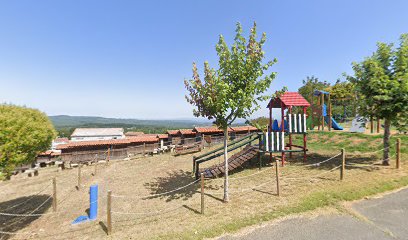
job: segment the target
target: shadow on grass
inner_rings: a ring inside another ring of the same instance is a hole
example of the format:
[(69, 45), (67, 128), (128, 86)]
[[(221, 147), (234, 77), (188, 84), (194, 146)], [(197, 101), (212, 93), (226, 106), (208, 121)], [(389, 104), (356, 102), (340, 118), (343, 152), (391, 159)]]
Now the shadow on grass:
[[(0, 212), (4, 213), (19, 214), (42, 214), (46, 212), (51, 206), (52, 202), (52, 198), (48, 195), (37, 195), (33, 196), (27, 196), (18, 198), (4, 202), (0, 203)], [(41, 216), (8, 216), (0, 215), (0, 231), (14, 233), (25, 228)], [(0, 234), (0, 239), (3, 240), (8, 239), (14, 235)], [(22, 236), (28, 237), (26, 234)]]
[[(159, 198), (164, 199), (168, 202), (174, 200), (183, 199), (181, 200), (186, 200), (192, 197), (197, 191), (200, 187), (199, 182), (190, 185), (186, 187), (183, 187), (195, 181), (195, 179), (191, 172), (187, 171), (179, 170), (175, 170), (173, 171), (167, 172), (167, 176), (163, 177), (157, 177), (151, 182), (143, 184), (145, 187), (149, 189), (152, 195), (159, 194), (165, 194), (158, 196), (153, 196), (150, 198)], [(179, 188), (183, 189), (175, 190)]]

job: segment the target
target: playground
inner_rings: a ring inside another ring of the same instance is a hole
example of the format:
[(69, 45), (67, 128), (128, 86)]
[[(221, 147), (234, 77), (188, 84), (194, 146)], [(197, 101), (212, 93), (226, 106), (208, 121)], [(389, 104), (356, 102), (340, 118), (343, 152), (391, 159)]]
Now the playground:
[[(395, 169), (395, 142), (397, 137), (401, 138), (404, 147), (408, 141), (408, 137), (403, 135), (391, 137), (391, 165), (386, 167), (378, 164), (382, 154), (382, 138), (376, 135), (353, 134), (344, 132), (309, 132), (308, 137), (308, 145), (307, 162), (303, 161), (303, 152), (293, 153), (292, 158), (287, 157), (285, 166), (280, 168), (280, 194), (277, 193), (274, 162), (270, 163), (268, 155), (263, 156), (261, 169), (256, 156), (251, 164), (247, 162), (230, 173), (230, 189), (232, 201), (227, 204), (222, 203), (223, 187), (223, 178), (206, 179), (204, 188), (205, 212), (201, 214), (200, 180), (196, 180), (192, 167), (193, 153), (177, 157), (169, 154), (141, 157), (136, 159), (111, 161), (107, 164), (98, 164), (96, 174), (94, 165), (82, 166), (81, 179), (81, 187), (77, 191), (77, 169), (58, 171), (55, 167), (47, 168), (35, 179), (23, 177), (0, 183), (2, 191), (0, 208), (2, 212), (13, 214), (0, 216), (3, 230), (15, 234), (1, 234), (1, 239), (99, 239), (110, 238), (107, 234), (107, 189), (111, 190), (111, 208), (112, 228), (111, 237), (115, 239), (129, 238), (142, 239), (198, 239), (217, 236), (227, 232), (233, 232), (243, 227), (289, 214), (312, 210), (321, 207), (337, 207), (340, 201), (357, 199), (377, 193), (408, 185), (408, 169), (404, 163), (408, 155), (407, 148), (401, 147), (401, 169)], [(70, 223), (80, 215), (85, 215), (89, 204), (89, 187), (93, 184), (99, 184), (98, 215), (96, 220), (74, 225)], [(340, 180), (341, 148), (346, 148), (346, 167), (343, 181)], [(57, 194), (57, 210), (53, 213), (52, 200), (52, 180), (56, 176)], [(203, 168), (222, 163), (222, 155), (201, 164)], [(300, 145), (304, 139), (301, 134), (293, 135), (293, 144)], [(212, 151), (221, 145), (217, 145), (205, 149), (200, 154)], [(230, 152), (230, 157), (246, 147), (242, 146)]]

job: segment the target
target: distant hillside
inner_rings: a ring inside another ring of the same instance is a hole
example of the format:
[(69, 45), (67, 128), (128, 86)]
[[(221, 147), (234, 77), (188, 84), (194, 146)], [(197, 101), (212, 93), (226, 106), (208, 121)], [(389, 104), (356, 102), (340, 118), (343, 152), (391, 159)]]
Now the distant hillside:
[(121, 127), (125, 129), (125, 131), (142, 131), (146, 133), (162, 133), (169, 129), (191, 128), (198, 125), (208, 125), (212, 123), (210, 121), (178, 120), (148, 120), (130, 119), (110, 118), (87, 116), (77, 116), (59, 115), (55, 116), (48, 116), (54, 125), (60, 136), (68, 137), (76, 127)]
[(107, 125), (111, 124), (115, 125), (119, 124), (132, 125), (141, 125), (158, 126), (181, 127), (186, 126), (190, 127), (196, 125), (208, 124), (211, 122), (205, 121), (183, 120), (146, 120), (132, 119), (110, 118), (99, 117), (87, 116), (76, 116), (60, 115), (55, 116), (49, 116), (55, 127), (82, 126), (80, 125), (97, 124)]

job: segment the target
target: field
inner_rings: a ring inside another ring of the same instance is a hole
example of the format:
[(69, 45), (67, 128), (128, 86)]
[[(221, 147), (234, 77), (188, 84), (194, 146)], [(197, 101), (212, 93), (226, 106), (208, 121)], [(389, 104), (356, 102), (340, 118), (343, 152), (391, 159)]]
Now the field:
[[(83, 166), (82, 171), (83, 186), (80, 190), (76, 190), (77, 178), (77, 169), (58, 171), (54, 168), (41, 169), (39, 176), (31, 178), (22, 175), (14, 177), (11, 181), (0, 183), (0, 212), (19, 214), (45, 214), (37, 216), (0, 216), (1, 231), (13, 234), (1, 234), (1, 239), (128, 239), (199, 239), (213, 237), (245, 227), (282, 216), (316, 209), (327, 206), (341, 209), (341, 201), (353, 200), (408, 185), (408, 168), (405, 164), (408, 153), (408, 135), (398, 135), (402, 140), (402, 169), (395, 169), (395, 156), (391, 160), (391, 166), (386, 167), (377, 164), (382, 155), (381, 146), (382, 139), (380, 135), (372, 135), (325, 132), (308, 134), (308, 146), (310, 150), (307, 164), (302, 161), (302, 156), (294, 155), (287, 165), (281, 168), (281, 196), (276, 196), (275, 166), (268, 162), (269, 157), (264, 157), (262, 170), (258, 170), (258, 163), (243, 168), (231, 175), (230, 185), (231, 201), (227, 204), (222, 202), (223, 184), (222, 179), (205, 180), (205, 215), (200, 215), (200, 185), (192, 175), (192, 155), (174, 157), (168, 154), (122, 161), (112, 161), (107, 165), (97, 165), (97, 176), (93, 176), (94, 166)], [(88, 189), (91, 184), (99, 184), (99, 211), (97, 220), (77, 225), (71, 225), (72, 220), (81, 215), (85, 215), (89, 202)], [(106, 207), (108, 190), (112, 190), (112, 204), (113, 232), (111, 236), (106, 235)], [(341, 159), (339, 154), (342, 147), (346, 149), (347, 166), (344, 181), (339, 181)], [(52, 210), (52, 177), (57, 177), (57, 213)], [(391, 154), (395, 153), (395, 140), (397, 136), (393, 136)], [(336, 156), (332, 160), (319, 164), (314, 164)], [(192, 184), (173, 193), (172, 190), (191, 184)], [(206, 164), (213, 164), (223, 161), (218, 159)]]

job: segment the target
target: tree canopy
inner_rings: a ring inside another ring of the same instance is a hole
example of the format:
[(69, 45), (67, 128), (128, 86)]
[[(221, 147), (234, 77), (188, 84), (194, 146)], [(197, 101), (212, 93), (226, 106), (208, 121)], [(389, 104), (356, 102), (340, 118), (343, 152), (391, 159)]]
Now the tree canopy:
[(0, 171), (8, 177), (15, 167), (24, 164), (34, 161), (37, 154), (48, 149), (56, 135), (53, 125), (45, 114), (37, 110), (11, 105), (0, 105)]
[(402, 34), (399, 45), (396, 49), (393, 44), (381, 43), (377, 43), (377, 49), (371, 56), (366, 58), (361, 62), (353, 62), (354, 76), (349, 76), (348, 79), (355, 84), (357, 92), (359, 93), (359, 105), (358, 112), (364, 116), (377, 116), (385, 119), (384, 125), (385, 129), (384, 134), (384, 163), (388, 164), (388, 151), (390, 132), (390, 127), (392, 123), (402, 129), (406, 128), (408, 105), (408, 34)]
[(256, 22), (251, 29), (248, 41), (242, 34), (242, 27), (240, 23), (236, 23), (236, 28), (234, 42), (230, 48), (225, 41), (224, 37), (220, 35), (216, 47), (219, 69), (210, 68), (208, 61), (204, 63), (204, 80), (200, 77), (195, 63), (193, 63), (193, 78), (189, 80), (185, 80), (185, 86), (188, 92), (186, 100), (196, 108), (192, 111), (196, 117), (204, 117), (214, 121), (217, 126), (224, 130), (224, 156), (225, 170), (224, 193), (224, 201), (228, 202), (228, 161), (227, 150), (228, 126), (238, 118), (248, 119), (254, 111), (260, 108), (259, 102), (266, 98), (262, 95), (269, 87), (276, 74), (275, 72), (268, 72), (268, 70), (277, 60), (275, 59), (264, 63), (265, 54), (263, 48), (266, 41), (266, 34), (264, 33), (258, 42), (257, 35)]
[(242, 34), (242, 26), (237, 22), (236, 29), (235, 41), (230, 49), (221, 34), (216, 47), (219, 68), (216, 70), (210, 67), (208, 62), (204, 62), (204, 80), (200, 78), (196, 64), (193, 62), (193, 79), (184, 81), (189, 94), (186, 98), (189, 103), (196, 107), (193, 112), (196, 117), (203, 117), (215, 120), (215, 124), (224, 130), (237, 118), (242, 118), (247, 119), (255, 111), (260, 108), (259, 101), (264, 99), (262, 95), (269, 87), (276, 74), (275, 72), (266, 73), (267, 71), (277, 60), (275, 59), (263, 64), (264, 54), (262, 48), (266, 40), (266, 35), (264, 32), (259, 42), (257, 40), (256, 23), (252, 26), (248, 42)]

